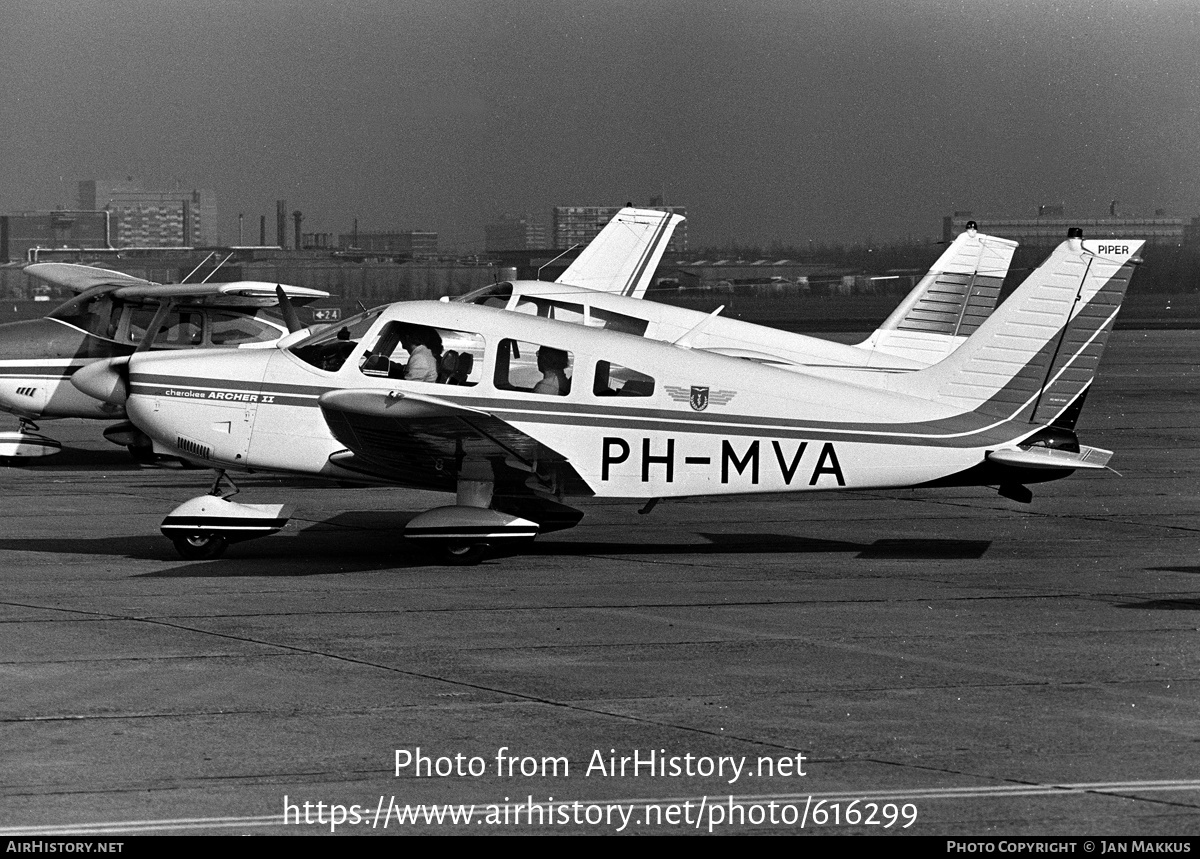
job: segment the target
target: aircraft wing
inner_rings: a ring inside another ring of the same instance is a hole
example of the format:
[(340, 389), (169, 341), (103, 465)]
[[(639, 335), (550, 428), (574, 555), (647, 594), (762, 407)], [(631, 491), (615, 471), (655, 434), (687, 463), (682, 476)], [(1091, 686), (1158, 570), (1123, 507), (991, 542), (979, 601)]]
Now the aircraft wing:
[(58, 286), (66, 287), (78, 293), (97, 286), (155, 286), (156, 284), (124, 273), (97, 267), (68, 263), (47, 262), (28, 265), (23, 268), (24, 272), (32, 276)]
[[(275, 283), (248, 281), (222, 283), (160, 284), (108, 269), (76, 264), (51, 262), (30, 264), (23, 269), (27, 274), (56, 285), (68, 288), (78, 293), (96, 287), (111, 287), (114, 296), (130, 301), (152, 302), (167, 298), (186, 299), (187, 303), (226, 307), (269, 307), (278, 304)], [(302, 305), (327, 297), (329, 293), (325, 291), (280, 284), (293, 304)]]
[(225, 307), (240, 306), (269, 307), (278, 304), (276, 285), (280, 286), (293, 304), (306, 304), (329, 296), (326, 291), (288, 285), (254, 281), (240, 281), (229, 283), (168, 284), (136, 284), (118, 287), (113, 294), (117, 297), (132, 301), (140, 300), (145, 301), (166, 298), (186, 299), (190, 303), (195, 303)]
[(684, 220), (683, 216), (652, 209), (623, 208), (598, 234), (555, 282), (636, 298), (643, 297), (676, 226)]
[(369, 389), (345, 389), (326, 392), (317, 400), (326, 422), (336, 439), (348, 449), (330, 457), (333, 464), (374, 479), (424, 489), (455, 492), (459, 478), (492, 481), (498, 508), (533, 504), (520, 513), (538, 521), (556, 508), (571, 510), (551, 500), (561, 493), (592, 495), (591, 490), (565, 457), (496, 416), (437, 397)]

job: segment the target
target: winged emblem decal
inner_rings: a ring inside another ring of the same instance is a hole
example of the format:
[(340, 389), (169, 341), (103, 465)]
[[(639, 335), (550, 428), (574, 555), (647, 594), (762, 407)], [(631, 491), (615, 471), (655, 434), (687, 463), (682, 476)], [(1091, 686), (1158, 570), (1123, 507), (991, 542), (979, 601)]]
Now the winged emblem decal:
[(736, 394), (736, 391), (726, 390), (712, 391), (708, 386), (692, 386), (688, 388), (676, 386), (664, 386), (667, 393), (675, 402), (688, 402), (695, 411), (704, 411), (709, 404), (723, 406), (728, 404)]

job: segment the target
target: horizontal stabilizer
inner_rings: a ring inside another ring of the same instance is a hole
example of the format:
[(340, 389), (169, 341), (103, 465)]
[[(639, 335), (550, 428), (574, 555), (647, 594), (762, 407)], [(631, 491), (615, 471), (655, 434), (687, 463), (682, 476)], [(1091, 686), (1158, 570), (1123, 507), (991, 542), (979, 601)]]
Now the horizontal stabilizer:
[(1077, 452), (1056, 448), (1034, 446), (1027, 449), (1018, 447), (995, 450), (987, 454), (987, 460), (1001, 464), (1024, 468), (1065, 470), (1086, 469), (1104, 469), (1113, 454), (1112, 450), (1083, 446)]

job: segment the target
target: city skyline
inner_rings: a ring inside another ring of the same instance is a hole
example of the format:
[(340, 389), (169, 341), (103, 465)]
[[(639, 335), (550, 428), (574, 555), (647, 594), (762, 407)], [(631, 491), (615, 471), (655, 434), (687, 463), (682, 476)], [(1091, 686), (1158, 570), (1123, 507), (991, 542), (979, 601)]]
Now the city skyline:
[(73, 206), (78, 181), (134, 175), (147, 182), (214, 188), (223, 239), (236, 240), (239, 212), (254, 235), (264, 214), (273, 233), (275, 200), (305, 213), (305, 232), (394, 229), (435, 230), (444, 246), (466, 252), (483, 248), (484, 225), (509, 212), (549, 213), (553, 206), (643, 204), (655, 195), (688, 208), (691, 246), (881, 240), (939, 235), (942, 217), (958, 209), (1013, 218), (1053, 203), (1080, 217), (1104, 215), (1115, 200), (1122, 214), (1200, 215), (1200, 107), (1192, 96), (1200, 87), (1200, 8), (1188, 2), (1002, 2), (983, 5), (937, 0), (903, 3), (665, 2), (382, 2), (152, 2), (148, 0), (14, 0), (0, 38), (0, 69), (8, 84), (0, 98), (7, 120), (0, 132), (0, 210), (21, 211)]

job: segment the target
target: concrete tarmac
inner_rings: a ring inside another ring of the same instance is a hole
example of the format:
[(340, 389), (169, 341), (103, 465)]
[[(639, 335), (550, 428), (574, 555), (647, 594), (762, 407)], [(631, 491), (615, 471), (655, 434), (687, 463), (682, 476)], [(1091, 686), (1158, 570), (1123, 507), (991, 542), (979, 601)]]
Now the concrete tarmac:
[[(293, 502), (296, 515), (281, 535), (234, 546), (220, 561), (184, 562), (157, 529), (173, 506), (208, 489), (212, 472), (138, 467), (85, 421), (42, 425), (70, 449), (43, 464), (0, 469), (0, 756), (0, 834), (261, 833), (767, 833), (975, 835), (1195, 835), (1200, 833), (1200, 434), (1197, 331), (1117, 331), (1078, 425), (1082, 442), (1115, 450), (1113, 473), (1083, 474), (1037, 487), (1028, 506), (976, 488), (664, 502), (644, 517), (634, 504), (590, 504), (580, 527), (540, 538), (528, 552), (466, 568), (442, 567), (405, 547), (394, 528), (411, 514), (445, 502), (445, 496), (389, 489), (345, 489), (256, 475), (241, 480), (240, 502)], [(452, 812), (459, 822), (399, 819)]]

